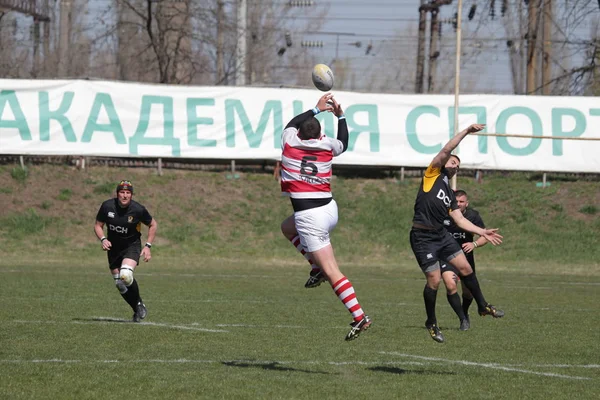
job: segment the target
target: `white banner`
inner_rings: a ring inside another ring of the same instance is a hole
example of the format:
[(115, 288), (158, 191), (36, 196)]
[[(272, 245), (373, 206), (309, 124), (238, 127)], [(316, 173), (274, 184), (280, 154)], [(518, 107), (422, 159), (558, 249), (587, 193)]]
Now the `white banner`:
[[(280, 139), (283, 128), (291, 118), (315, 105), (322, 92), (314, 90), (223, 87), (191, 87), (93, 81), (0, 80), (0, 154), (41, 155), (87, 155), (92, 156), (280, 160)], [(566, 97), (467, 95), (460, 97), (459, 129), (474, 123), (487, 123), (486, 131), (491, 133), (533, 135), (540, 138), (522, 138), (474, 136), (466, 138), (457, 150), (464, 168), (511, 170), (582, 172), (600, 173), (600, 141), (548, 139), (552, 137), (588, 138), (600, 139), (600, 99), (595, 97)], [(454, 97), (450, 95), (408, 95), (368, 94), (334, 91), (336, 98), (344, 107), (350, 134), (348, 151), (335, 160), (340, 164), (378, 166), (426, 166), (448, 140), (454, 130)], [(325, 133), (331, 136), (336, 135), (337, 121), (331, 113), (318, 115)]]

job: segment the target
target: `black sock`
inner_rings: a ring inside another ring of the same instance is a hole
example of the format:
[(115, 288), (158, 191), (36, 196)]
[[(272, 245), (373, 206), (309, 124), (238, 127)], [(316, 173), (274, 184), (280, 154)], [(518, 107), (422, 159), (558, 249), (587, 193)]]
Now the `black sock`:
[(473, 301), (473, 297), (465, 297), (463, 294), (462, 301), (462, 308), (465, 315), (465, 316), (468, 315), (468, 310)]
[(467, 288), (468, 288), (477, 304), (480, 311), (485, 309), (487, 303), (483, 295), (477, 278), (474, 272), (469, 275), (462, 277), (461, 278)]
[(136, 307), (139, 301), (141, 301), (139, 294), (139, 288), (136, 280), (134, 278), (133, 282), (128, 288), (127, 292), (121, 295), (134, 311), (135, 312), (136, 311)]
[(437, 291), (433, 289), (426, 285), (425, 286), (423, 293), (427, 317), (426, 325), (429, 326), (435, 324), (437, 324), (437, 320), (435, 310)]
[(457, 294), (459, 293), (455, 293), (451, 295), (447, 295), (447, 298), (450, 305), (461, 321), (465, 319), (465, 315), (463, 311), (463, 309), (461, 305), (460, 296)]

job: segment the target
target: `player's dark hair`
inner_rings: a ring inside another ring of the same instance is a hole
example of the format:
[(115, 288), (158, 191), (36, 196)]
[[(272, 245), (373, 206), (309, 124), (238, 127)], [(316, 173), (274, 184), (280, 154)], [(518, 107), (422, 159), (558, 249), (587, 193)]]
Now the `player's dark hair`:
[(455, 157), (458, 161), (460, 165), (461, 161), (460, 158), (456, 155), (455, 154), (451, 154), (450, 158), (451, 157)]
[(302, 139), (318, 139), (321, 135), (321, 126), (319, 121), (315, 117), (311, 117), (311, 118), (301, 123), (299, 127), (299, 134)]
[(455, 197), (468, 197), (466, 191), (458, 189), (460, 190), (454, 190)]

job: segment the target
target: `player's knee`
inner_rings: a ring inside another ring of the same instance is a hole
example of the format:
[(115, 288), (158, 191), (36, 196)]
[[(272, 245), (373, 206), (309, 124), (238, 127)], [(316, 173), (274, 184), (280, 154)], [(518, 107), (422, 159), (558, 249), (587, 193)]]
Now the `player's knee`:
[(122, 266), (120, 270), (120, 280), (128, 287), (132, 284), (134, 279), (133, 274), (133, 270), (131, 267), (127, 266)]
[(120, 274), (116, 273), (118, 274), (113, 274), (113, 278), (115, 283), (116, 288), (118, 289), (121, 294), (125, 294), (126, 293), (128, 289), (124, 282), (120, 279)]

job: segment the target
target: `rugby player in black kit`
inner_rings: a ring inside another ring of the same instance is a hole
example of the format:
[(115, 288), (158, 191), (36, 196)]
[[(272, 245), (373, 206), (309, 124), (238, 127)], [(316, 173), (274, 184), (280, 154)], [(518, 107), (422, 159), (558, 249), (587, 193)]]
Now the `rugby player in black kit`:
[[(470, 327), (470, 320), (468, 312), (473, 300), (473, 297), (462, 281), (462, 307), (457, 293), (456, 274), (459, 274), (450, 264), (442, 264), (441, 269), (442, 277), (448, 292), (448, 300), (460, 320), (460, 330), (468, 330)], [(476, 271), (475, 265), (474, 250), (487, 244), (487, 240), (483, 237), (474, 238), (474, 234), (470, 232), (462, 230), (450, 219), (447, 222), (447, 229), (449, 233), (458, 243), (465, 254), (466, 258), (474, 272)], [(458, 207), (466, 219), (482, 229), (486, 227), (478, 211), (470, 207), (467, 194), (464, 190), (456, 190), (454, 193)]]
[(481, 131), (485, 125), (473, 124), (453, 137), (434, 158), (426, 170), (418, 192), (414, 208), (414, 215), (410, 238), (411, 247), (419, 265), (425, 275), (427, 280), (423, 293), (427, 317), (425, 325), (433, 340), (444, 343), (444, 338), (439, 328), (435, 312), (437, 292), (441, 280), (440, 263), (449, 263), (457, 270), (464, 284), (468, 288), (478, 305), (479, 315), (491, 315), (496, 318), (502, 317), (504, 312), (487, 303), (483, 295), (476, 276), (459, 245), (448, 233), (444, 225), (449, 215), (460, 229), (482, 236), (494, 245), (502, 243), (502, 236), (497, 233), (497, 229), (482, 229), (466, 219), (458, 207), (453, 191), (449, 188), (449, 181), (456, 173), (460, 165), (460, 159), (451, 153), (468, 134)]
[[(152, 217), (144, 206), (132, 199), (133, 189), (131, 182), (123, 180), (118, 185), (116, 189), (117, 197), (104, 201), (97, 214), (94, 229), (96, 235), (102, 244), (102, 249), (108, 252), (108, 263), (117, 288), (123, 298), (134, 311), (133, 322), (139, 322), (147, 316), (147, 309), (140, 296), (138, 284), (134, 278), (133, 273), (141, 256), (147, 263), (151, 258), (151, 249), (157, 228), (157, 223)], [(142, 250), (140, 229), (142, 223), (149, 227), (147, 241)], [(107, 225), (107, 237), (104, 236), (104, 225)]]

